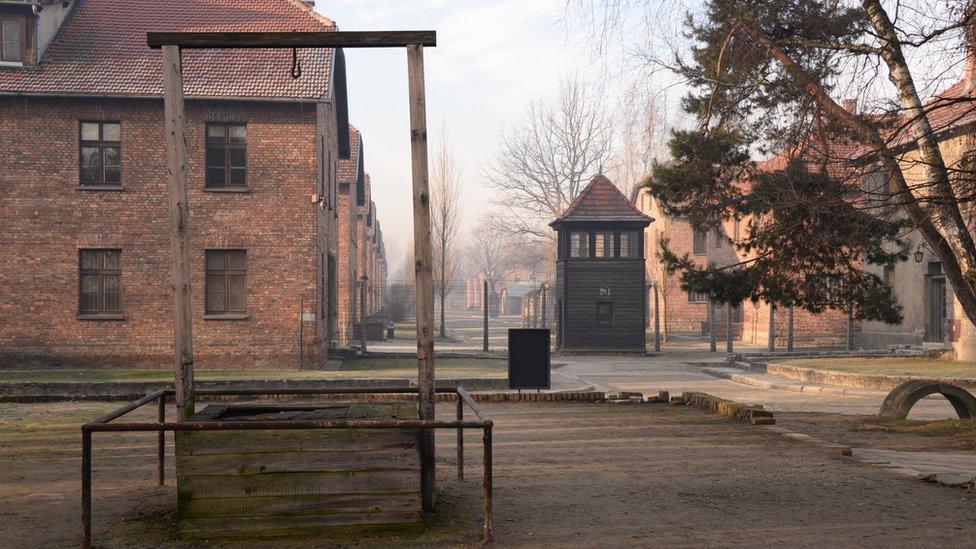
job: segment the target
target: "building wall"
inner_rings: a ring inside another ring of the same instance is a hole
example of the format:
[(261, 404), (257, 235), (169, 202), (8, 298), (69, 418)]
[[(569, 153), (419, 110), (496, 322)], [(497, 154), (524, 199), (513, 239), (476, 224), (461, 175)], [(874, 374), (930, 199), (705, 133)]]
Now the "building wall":
[[(21, 365), (28, 361), (64, 364), (122, 364), (133, 367), (173, 365), (171, 266), (162, 101), (144, 100), (4, 99), (0, 99), (0, 200), (3, 221), (0, 254), (0, 363)], [(186, 106), (194, 358), (199, 366), (295, 367), (298, 362), (299, 302), (312, 313), (318, 294), (318, 254), (326, 248), (328, 223), (318, 219), (310, 197), (317, 187), (316, 109), (305, 105), (188, 101)], [(85, 320), (78, 318), (78, 252), (82, 248), (121, 248), (124, 320)], [(247, 122), (248, 193), (204, 192), (204, 134), (206, 121)], [(79, 120), (111, 120), (122, 122), (122, 191), (78, 190)], [(204, 250), (217, 248), (247, 249), (247, 318), (238, 320), (204, 319)], [(305, 362), (317, 360), (317, 321), (304, 325)], [(335, 155), (334, 127), (324, 141)]]
[(338, 283), (340, 288), (338, 303), (338, 330), (339, 344), (344, 346), (349, 344), (352, 337), (353, 323), (357, 317), (356, 309), (357, 305), (357, 288), (356, 283), (357, 277), (357, 211), (354, 184), (343, 183), (339, 185), (339, 191), (338, 202), (340, 215), (338, 221), (338, 258), (339, 272)]
[[(559, 261), (561, 278), (557, 281), (557, 291), (563, 311), (561, 321), (562, 347), (571, 349), (644, 350), (645, 341), (644, 264), (638, 260), (624, 260), (568, 259)], [(597, 325), (597, 302), (613, 302), (613, 324), (609, 326)]]

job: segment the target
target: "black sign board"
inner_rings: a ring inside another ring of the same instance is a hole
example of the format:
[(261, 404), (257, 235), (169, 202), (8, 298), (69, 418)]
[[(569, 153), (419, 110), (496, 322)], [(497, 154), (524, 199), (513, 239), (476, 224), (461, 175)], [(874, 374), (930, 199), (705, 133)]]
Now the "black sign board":
[(550, 329), (508, 329), (508, 376), (510, 389), (550, 389)]

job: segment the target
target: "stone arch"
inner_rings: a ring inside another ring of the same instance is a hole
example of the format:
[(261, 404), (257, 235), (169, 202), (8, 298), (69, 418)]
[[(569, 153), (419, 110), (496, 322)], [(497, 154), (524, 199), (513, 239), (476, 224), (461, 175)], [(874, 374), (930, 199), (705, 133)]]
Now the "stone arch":
[(952, 384), (928, 380), (914, 380), (905, 382), (899, 385), (888, 394), (883, 403), (880, 412), (880, 417), (888, 419), (906, 419), (913, 406), (921, 399), (929, 395), (938, 393), (945, 397), (953, 407), (960, 419), (968, 419), (976, 417), (976, 397), (964, 389)]

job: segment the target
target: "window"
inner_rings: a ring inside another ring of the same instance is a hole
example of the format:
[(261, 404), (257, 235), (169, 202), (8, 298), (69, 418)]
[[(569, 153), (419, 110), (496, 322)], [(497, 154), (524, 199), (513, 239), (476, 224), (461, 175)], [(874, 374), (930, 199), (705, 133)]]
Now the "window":
[(206, 176), (205, 189), (226, 189), (237, 190), (246, 189), (246, 126), (242, 124), (210, 123), (206, 125)]
[(109, 313), (121, 313), (122, 309), (121, 291), (121, 277), (120, 262), (121, 250), (115, 249), (84, 249), (79, 251), (79, 315), (95, 315)]
[(609, 231), (605, 232), (595, 232), (595, 256), (598, 258), (614, 258), (614, 233)]
[(635, 231), (620, 231), (620, 252), (619, 256), (623, 258), (636, 258), (640, 257), (639, 249), (640, 237), (639, 233)]
[(688, 301), (692, 303), (700, 303), (708, 301), (708, 295), (709, 294), (690, 290), (688, 292)]
[(80, 186), (87, 187), (121, 187), (121, 174), (120, 170), (121, 152), (121, 125), (117, 122), (97, 122), (81, 121), (80, 126)]
[(575, 231), (570, 233), (570, 258), (585, 258), (589, 257), (589, 233)]
[(613, 326), (613, 302), (597, 302), (597, 324), (601, 326)]
[(693, 255), (706, 255), (707, 239), (707, 233), (696, 229), (693, 236)]
[(0, 61), (10, 63), (23, 63), (26, 46), (25, 19), (21, 16), (15, 16), (7, 14), (0, 14)]
[(741, 228), (740, 225), (740, 221), (737, 217), (734, 221), (733, 230), (733, 240), (737, 243), (740, 239), (740, 232)]
[(885, 265), (883, 269), (883, 281), (886, 286), (893, 289), (894, 287), (895, 265)]
[(246, 252), (242, 250), (207, 250), (206, 255), (206, 277), (205, 281), (206, 303), (206, 313), (215, 315), (241, 313), (246, 313), (245, 297), (246, 293)]
[(721, 247), (723, 238), (723, 235), (721, 229), (717, 228), (714, 231), (715, 242), (715, 246), (717, 247)]

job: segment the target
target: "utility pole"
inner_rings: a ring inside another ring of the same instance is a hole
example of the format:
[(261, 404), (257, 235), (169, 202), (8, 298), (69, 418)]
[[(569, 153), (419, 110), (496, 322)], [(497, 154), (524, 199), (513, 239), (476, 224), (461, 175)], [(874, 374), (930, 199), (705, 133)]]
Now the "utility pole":
[(483, 352), (489, 352), (489, 341), (488, 336), (489, 324), (488, 283), (486, 279), (483, 283)]

